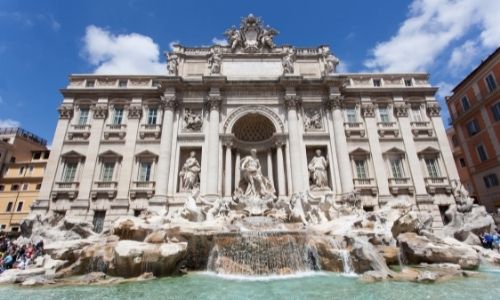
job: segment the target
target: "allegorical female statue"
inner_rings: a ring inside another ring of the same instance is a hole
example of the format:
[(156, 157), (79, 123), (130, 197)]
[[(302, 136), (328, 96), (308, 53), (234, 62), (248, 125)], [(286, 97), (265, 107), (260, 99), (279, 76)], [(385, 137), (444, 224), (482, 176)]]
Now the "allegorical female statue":
[(195, 188), (199, 187), (199, 174), (201, 170), (200, 164), (196, 158), (196, 153), (191, 150), (189, 158), (185, 162), (179, 174), (180, 180), (180, 191), (190, 191)]
[(316, 149), (316, 154), (310, 162), (308, 166), (309, 173), (310, 179), (312, 183), (311, 188), (315, 190), (329, 189), (328, 184), (328, 176), (327, 171), (328, 163), (326, 159), (322, 154), (322, 152), (320, 149)]
[(253, 196), (261, 198), (274, 198), (275, 189), (269, 179), (264, 176), (261, 171), (261, 167), (259, 159), (257, 157), (257, 152), (254, 148), (249, 152), (252, 154), (243, 158), (241, 162), (241, 180), (239, 184), (239, 188), (242, 195), (249, 197)]

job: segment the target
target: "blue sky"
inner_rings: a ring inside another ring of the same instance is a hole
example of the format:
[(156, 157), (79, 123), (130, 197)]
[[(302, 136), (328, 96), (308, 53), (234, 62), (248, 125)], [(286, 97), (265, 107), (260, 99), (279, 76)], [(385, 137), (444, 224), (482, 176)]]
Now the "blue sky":
[[(264, 1), (244, 0), (222, 1), (38, 1), (21, 1), (1, 0), (0, 5), (0, 125), (19, 125), (51, 141), (58, 116), (56, 110), (62, 99), (58, 90), (67, 84), (67, 76), (72, 73), (166, 73), (162, 54), (174, 41), (189, 46), (208, 45), (222, 41), (224, 30), (232, 25), (238, 25), (241, 17), (253, 13), (281, 32), (275, 40), (279, 44), (290, 44), (298, 46), (315, 46), (328, 43), (342, 62), (341, 70), (351, 72), (386, 72), (424, 71), (431, 73), (431, 83), (442, 88), (438, 94), (440, 100), (458, 82), (500, 44), (500, 0), (474, 0), (314, 1)], [(449, 115), (443, 106), (443, 119)]]

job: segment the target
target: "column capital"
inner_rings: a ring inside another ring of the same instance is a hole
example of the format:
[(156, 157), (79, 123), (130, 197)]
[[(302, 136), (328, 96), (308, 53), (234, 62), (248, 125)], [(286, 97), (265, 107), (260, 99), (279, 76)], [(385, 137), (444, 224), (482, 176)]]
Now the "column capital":
[(128, 118), (131, 119), (138, 119), (141, 117), (142, 113), (142, 106), (139, 104), (131, 104), (128, 108)]
[(333, 109), (331, 110), (340, 109), (343, 107), (344, 96), (337, 94), (330, 94), (328, 98), (325, 102), (325, 105), (327, 109)]
[(366, 117), (371, 117), (371, 118), (375, 117), (375, 105), (371, 104), (362, 104), (361, 109), (361, 110), (363, 117), (368, 118)]
[(177, 108), (178, 104), (177, 98), (175, 95), (169, 94), (171, 95), (165, 95), (161, 96), (161, 104), (165, 110), (174, 110)]
[(394, 107), (394, 112), (397, 117), (408, 117), (408, 112), (409, 106), (406, 104), (395, 104)]
[(106, 118), (108, 111), (108, 105), (106, 104), (98, 103), (92, 107), (93, 113), (93, 118), (98, 119), (102, 119)]
[(222, 96), (218, 95), (209, 95), (208, 97), (207, 95), (206, 105), (208, 106), (210, 110), (219, 110), (221, 105), (222, 100)]
[(429, 117), (439, 117), (440, 115), (440, 111), (441, 109), (438, 103), (432, 103), (427, 105), (427, 113)]
[(300, 96), (296, 95), (286, 95), (283, 97), (285, 105), (287, 109), (293, 109), (291, 108), (297, 109), (300, 104), (301, 104), (302, 100)]
[(65, 103), (67, 104), (62, 104), (58, 109), (58, 111), (60, 115), (60, 119), (70, 119), (72, 116), (74, 111), (74, 107), (73, 104), (71, 104)]
[(223, 145), (229, 148), (232, 148), (234, 144), (233, 141), (233, 136), (223, 136), (222, 139)]
[(286, 140), (285, 136), (276, 136), (275, 139), (275, 145), (278, 149), (279, 148), (285, 145), (286, 144)]

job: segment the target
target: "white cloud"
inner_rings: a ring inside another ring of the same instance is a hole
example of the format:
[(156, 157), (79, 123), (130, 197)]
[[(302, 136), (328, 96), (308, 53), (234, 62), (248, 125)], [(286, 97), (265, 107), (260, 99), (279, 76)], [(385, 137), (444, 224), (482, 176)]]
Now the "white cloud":
[(348, 63), (344, 61), (340, 61), (339, 65), (337, 67), (336, 71), (339, 73), (348, 73), (349, 71), (349, 65)]
[(0, 105), (5, 103), (2, 96), (0, 96)]
[(435, 85), (439, 88), (439, 89), (436, 95), (438, 96), (436, 97), (443, 99), (447, 96), (449, 96), (451, 95), (451, 91), (454, 87), (454, 85), (446, 82), (440, 82)]
[(86, 33), (84, 39), (84, 44), (83, 53), (86, 58), (91, 64), (97, 66), (93, 73), (100, 74), (166, 74), (166, 64), (159, 62), (159, 47), (150, 37), (135, 33), (127, 34), (115, 35), (106, 30), (96, 26), (91, 25), (86, 28)]
[(20, 127), (20, 122), (10, 119), (0, 119), (0, 128), (11, 127)]
[(453, 51), (449, 46), (474, 30), (479, 30), (480, 34), (476, 42), (479, 47), (486, 48), (490, 50), (500, 44), (500, 27), (498, 23), (500, 8), (500, 1), (496, 0), (414, 0), (410, 7), (409, 16), (401, 25), (397, 33), (388, 40), (377, 44), (371, 52), (372, 57), (365, 62), (365, 66), (373, 70), (389, 72), (416, 71), (424, 71), (435, 62), (437, 57), (447, 50)]
[(215, 37), (213, 38), (212, 39), (212, 43), (216, 45), (225, 46), (229, 45), (228, 44), (227, 40), (225, 39), (220, 39), (216, 37)]
[(452, 52), (450, 58), (448, 62), (448, 67), (452, 70), (456, 71), (461, 69), (471, 64), (473, 60), (477, 55), (479, 51), (479, 46), (477, 42), (472, 40), (468, 40), (460, 46), (455, 48)]
[(180, 41), (178, 40), (174, 40), (173, 42), (172, 40), (169, 44), (169, 48), (172, 52), (174, 49), (174, 45), (180, 44)]

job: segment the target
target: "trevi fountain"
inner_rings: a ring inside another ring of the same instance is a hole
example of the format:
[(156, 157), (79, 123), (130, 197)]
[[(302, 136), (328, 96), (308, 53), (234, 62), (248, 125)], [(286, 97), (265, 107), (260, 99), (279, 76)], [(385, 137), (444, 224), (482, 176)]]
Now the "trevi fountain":
[[(495, 230), (495, 222), (482, 206), (475, 204), (460, 183), (434, 95), (437, 89), (428, 85), (427, 74), (345, 74), (336, 72), (339, 61), (326, 46), (303, 48), (275, 45), (273, 38), (279, 33), (251, 14), (225, 32), (228, 45), (192, 48), (176, 45), (167, 55), (168, 69), (165, 76), (125, 76), (71, 75), (69, 87), (62, 90), (64, 99), (39, 200), (34, 204), (31, 215), (23, 224), (18, 244), (43, 240), (46, 252), (25, 270), (11, 269), (0, 274), (0, 295), (6, 299), (331, 299), (338, 298), (361, 299), (496, 299), (500, 293), (500, 253), (482, 247), (478, 235)], [(81, 111), (93, 116), (82, 125)]]

